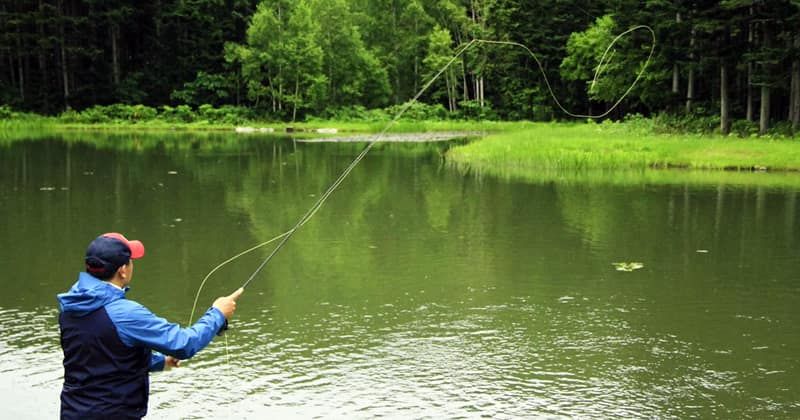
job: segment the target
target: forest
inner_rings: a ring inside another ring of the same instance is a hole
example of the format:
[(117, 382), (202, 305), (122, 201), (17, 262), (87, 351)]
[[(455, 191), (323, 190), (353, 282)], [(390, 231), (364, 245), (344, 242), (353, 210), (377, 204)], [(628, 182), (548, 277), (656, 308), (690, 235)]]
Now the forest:
[[(778, 125), (796, 132), (800, 123), (800, 1), (552, 0), (167, 0), (4, 0), (0, 6), (0, 104), (21, 111), (50, 115), (112, 104), (142, 105), (145, 110), (163, 110), (178, 106), (238, 107), (261, 117), (294, 121), (313, 116), (328, 118), (369, 115), (370, 111), (408, 102), (432, 76), (438, 73), (460, 47), (476, 39), (522, 43), (536, 55), (536, 59), (520, 48), (481, 44), (463, 53), (419, 99), (447, 118), (479, 118), (544, 121), (565, 118), (547, 89), (550, 84), (557, 100), (574, 113), (599, 114), (613, 104), (643, 71), (641, 80), (610, 117), (669, 115), (710, 119), (724, 135), (736, 124), (748, 124), (762, 133)], [(653, 58), (646, 60), (653, 41), (648, 31), (634, 31), (614, 44), (606, 61), (600, 59), (616, 35), (638, 25), (648, 25), (656, 34)]]

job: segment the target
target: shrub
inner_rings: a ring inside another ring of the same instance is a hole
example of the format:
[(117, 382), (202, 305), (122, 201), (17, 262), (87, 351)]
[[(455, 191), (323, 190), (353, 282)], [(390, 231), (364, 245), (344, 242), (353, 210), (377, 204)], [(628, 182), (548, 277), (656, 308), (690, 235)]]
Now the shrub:
[(354, 106), (351, 106), (325, 109), (318, 117), (310, 116), (306, 120), (311, 121), (319, 119), (327, 119), (341, 121), (385, 121), (390, 117), (385, 110), (379, 109), (372, 109), (368, 110), (363, 106), (358, 105)]
[(746, 120), (737, 120), (733, 121), (731, 128), (731, 132), (741, 137), (747, 137), (754, 136), (758, 135), (759, 129), (758, 124), (754, 122)]
[(214, 108), (211, 104), (203, 104), (198, 108), (197, 113), (199, 117), (208, 121), (213, 122), (229, 124), (238, 124), (253, 119), (254, 113), (251, 109), (244, 107), (240, 107), (229, 105), (224, 105), (218, 108)]
[[(648, 133), (654, 131), (655, 127), (655, 119), (645, 117), (639, 113), (635, 113), (626, 115), (623, 121), (626, 127), (630, 130), (636, 132), (644, 133)], [(608, 119), (603, 121), (605, 123), (612, 120)]]
[(443, 120), (448, 118), (448, 111), (440, 104), (434, 104), (432, 105), (421, 102), (415, 101), (409, 104), (408, 102), (402, 104), (394, 105), (387, 108), (385, 110), (389, 118), (393, 118), (402, 109), (407, 106), (408, 107), (400, 119), (407, 120), (417, 121), (426, 120)]
[(197, 119), (197, 115), (193, 112), (190, 106), (186, 105), (178, 105), (177, 107), (173, 107), (166, 105), (161, 107), (159, 116), (166, 121), (175, 122), (191, 122)]
[(65, 122), (86, 123), (132, 122), (152, 120), (157, 117), (157, 112), (154, 108), (143, 105), (114, 104), (107, 106), (96, 105), (79, 112), (71, 110), (66, 111), (59, 116), (59, 119)]
[(14, 118), (15, 114), (9, 105), (0, 105), (0, 120)]
[(487, 102), (485, 102), (483, 107), (481, 107), (478, 101), (472, 100), (468, 100), (459, 102), (460, 114), (463, 119), (472, 120), (493, 120), (497, 119), (496, 113), (492, 110), (491, 105)]
[(146, 121), (155, 119), (157, 116), (157, 109), (143, 105), (135, 105), (129, 107), (129, 120), (134, 121)]
[(91, 107), (79, 112), (77, 118), (75, 122), (84, 123), (105, 123), (111, 121), (107, 114), (105, 107), (97, 105)]
[(653, 118), (653, 128), (655, 132), (670, 133), (686, 133), (705, 134), (718, 132), (720, 124), (720, 117), (717, 115), (708, 116), (697, 113), (698, 114), (681, 115), (663, 114), (659, 114)]

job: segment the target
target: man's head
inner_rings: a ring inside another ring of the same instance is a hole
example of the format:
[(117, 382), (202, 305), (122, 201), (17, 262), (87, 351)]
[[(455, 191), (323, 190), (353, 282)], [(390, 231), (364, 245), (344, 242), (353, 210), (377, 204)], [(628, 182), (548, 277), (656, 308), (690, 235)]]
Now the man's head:
[(132, 275), (132, 259), (137, 259), (144, 256), (144, 246), (140, 241), (134, 240), (130, 241), (121, 234), (117, 233), (107, 233), (98, 237), (91, 242), (87, 248), (85, 261), (86, 265), (86, 272), (97, 278), (104, 280), (110, 280), (118, 274), (124, 280), (129, 282)]

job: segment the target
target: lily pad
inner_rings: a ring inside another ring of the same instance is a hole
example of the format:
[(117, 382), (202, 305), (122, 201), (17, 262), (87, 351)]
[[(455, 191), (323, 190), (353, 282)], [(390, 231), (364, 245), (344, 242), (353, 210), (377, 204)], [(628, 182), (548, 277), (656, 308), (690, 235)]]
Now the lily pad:
[(616, 268), (617, 271), (622, 271), (629, 272), (643, 268), (644, 264), (640, 262), (616, 262), (611, 264)]

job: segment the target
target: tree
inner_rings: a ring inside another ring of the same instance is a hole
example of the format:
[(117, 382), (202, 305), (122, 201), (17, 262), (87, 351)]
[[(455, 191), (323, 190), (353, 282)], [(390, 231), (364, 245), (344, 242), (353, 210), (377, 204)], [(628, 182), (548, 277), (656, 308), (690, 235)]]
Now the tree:
[[(451, 61), (454, 53), (451, 47), (452, 41), (450, 34), (448, 30), (436, 25), (429, 36), (428, 50), (428, 54), (423, 61), (423, 65), (425, 69), (425, 79), (430, 80), (435, 77), (439, 76), (439, 72), (443, 70)], [(446, 68), (439, 78), (431, 87), (436, 87), (427, 96), (436, 101), (440, 101), (444, 96), (447, 100), (448, 110), (453, 113), (457, 108), (457, 83), (455, 75), (454, 63)], [(442, 90), (442, 85), (444, 85), (444, 93)]]
[(326, 105), (335, 107), (361, 104), (367, 107), (376, 107), (385, 105), (388, 101), (390, 90), (387, 71), (373, 53), (363, 42), (359, 28), (353, 24), (354, 16), (346, 0), (313, 0), (311, 4), (314, 11), (314, 16), (321, 26), (318, 42), (323, 51), (323, 70), (328, 82)]
[(617, 36), (622, 32), (617, 27), (616, 21), (611, 14), (599, 18), (586, 31), (573, 33), (567, 42), (567, 55), (561, 63), (561, 75), (568, 80), (586, 80), (588, 95), (592, 99), (608, 103), (615, 103), (626, 94), (641, 73), (639, 83), (631, 91), (630, 102), (640, 101), (644, 104), (654, 108), (667, 102), (666, 82), (670, 76), (661, 56), (652, 57), (648, 62), (653, 40), (648, 37), (641, 37), (642, 33), (632, 32), (623, 37)]
[(323, 52), (317, 43), (320, 33), (320, 26), (313, 18), (309, 2), (305, 0), (299, 0), (294, 6), (287, 23), (287, 31), (288, 40), (287, 45), (286, 64), (293, 74), (293, 93), (286, 99), (292, 104), (292, 121), (296, 120), (298, 109), (308, 108), (321, 109), (322, 92), (327, 81), (321, 70), (322, 68)]

